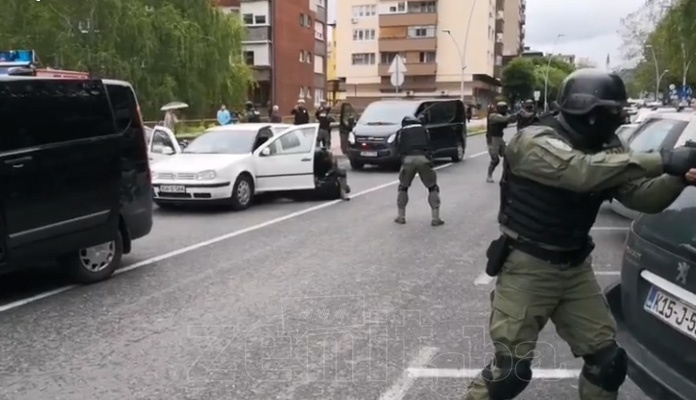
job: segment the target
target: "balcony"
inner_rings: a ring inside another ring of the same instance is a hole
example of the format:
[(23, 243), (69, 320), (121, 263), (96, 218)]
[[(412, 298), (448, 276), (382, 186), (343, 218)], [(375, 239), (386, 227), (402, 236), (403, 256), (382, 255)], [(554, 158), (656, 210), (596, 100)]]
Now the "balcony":
[(379, 24), (380, 28), (385, 27), (414, 26), (422, 26), (437, 25), (437, 13), (409, 13), (405, 14), (379, 15)]
[(504, 50), (504, 43), (502, 42), (496, 42), (494, 46), (494, 55), (499, 56), (497, 55), (502, 55)]
[(502, 11), (506, 8), (505, 7), (506, 0), (496, 0), (496, 10), (501, 11)]
[[(400, 88), (401, 92), (409, 91), (422, 92), (432, 92), (436, 90), (438, 86), (435, 79), (435, 75), (428, 77), (406, 77), (403, 84)], [(389, 77), (383, 77), (380, 86), (380, 92), (393, 93), (396, 89), (391, 85)]]
[[(406, 72), (403, 74), (406, 76), (427, 76), (436, 75), (437, 71), (437, 63), (406, 63)], [(389, 67), (390, 69), (390, 64), (379, 64), (379, 76), (390, 76)]]
[(498, 79), (502, 78), (502, 71), (503, 67), (501, 66), (495, 66), (494, 69), (494, 77)]
[(271, 27), (267, 26), (247, 26), (246, 30), (247, 32), (243, 42), (249, 42), (272, 41), (272, 36)]
[(436, 51), (437, 47), (437, 38), (406, 38), (402, 39), (379, 39), (379, 52), (395, 52), (418, 51)]
[(504, 27), (505, 23), (504, 19), (496, 19), (495, 26), (495, 32), (498, 33), (503, 33), (504, 31)]

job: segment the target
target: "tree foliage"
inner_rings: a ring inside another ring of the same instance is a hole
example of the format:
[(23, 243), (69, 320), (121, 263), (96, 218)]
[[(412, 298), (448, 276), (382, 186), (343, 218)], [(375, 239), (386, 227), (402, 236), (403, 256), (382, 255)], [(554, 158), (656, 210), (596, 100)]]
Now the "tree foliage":
[(245, 32), (240, 20), (232, 14), (223, 14), (212, 0), (61, 0), (43, 1), (5, 0), (3, 6), (3, 22), (0, 26), (0, 47), (7, 49), (35, 49), (43, 65), (64, 69), (88, 71), (99, 77), (127, 80), (134, 85), (145, 115), (152, 117), (159, 116), (158, 108), (165, 103), (176, 100), (188, 102), (191, 107), (188, 111), (190, 116), (208, 115), (222, 102), (238, 104), (243, 101), (251, 80), (250, 70), (243, 62), (241, 45)]
[(540, 100), (543, 101), (546, 79), (548, 72), (548, 103), (552, 102), (556, 97), (558, 88), (567, 75), (575, 70), (575, 66), (555, 57), (517, 57), (509, 62), (502, 71), (502, 80), (503, 92), (511, 102), (533, 98), (534, 91), (540, 92), (541, 96)]

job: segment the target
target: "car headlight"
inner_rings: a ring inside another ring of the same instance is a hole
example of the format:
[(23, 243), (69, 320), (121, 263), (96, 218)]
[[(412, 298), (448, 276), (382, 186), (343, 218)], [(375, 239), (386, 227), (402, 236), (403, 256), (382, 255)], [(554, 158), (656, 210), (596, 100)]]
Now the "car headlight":
[(355, 144), (356, 140), (355, 136), (353, 132), (350, 132), (348, 136), (348, 142), (351, 144)]
[(212, 170), (208, 170), (210, 171), (203, 171), (196, 174), (196, 180), (212, 180), (216, 178), (217, 176), (216, 172)]
[(387, 143), (391, 144), (392, 143), (395, 141), (396, 137), (396, 133), (395, 133), (391, 135), (390, 135), (387, 140)]

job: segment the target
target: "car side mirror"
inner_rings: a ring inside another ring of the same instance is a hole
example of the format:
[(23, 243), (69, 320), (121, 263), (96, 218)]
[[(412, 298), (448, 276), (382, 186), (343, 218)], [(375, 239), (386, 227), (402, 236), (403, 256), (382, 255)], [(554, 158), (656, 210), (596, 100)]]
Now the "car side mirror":
[(267, 147), (263, 149), (262, 150), (260, 153), (262, 156), (270, 156), (271, 154), (270, 148)]
[(165, 155), (173, 155), (175, 150), (170, 147), (166, 146), (162, 148), (162, 154)]

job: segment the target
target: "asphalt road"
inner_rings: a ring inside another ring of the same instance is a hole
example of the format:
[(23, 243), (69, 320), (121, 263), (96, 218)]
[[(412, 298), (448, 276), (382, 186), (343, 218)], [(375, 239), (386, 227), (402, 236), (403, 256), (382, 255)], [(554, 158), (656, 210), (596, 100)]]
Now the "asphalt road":
[[(461, 398), (468, 380), (487, 363), (486, 326), (492, 282), (483, 275), (485, 246), (498, 233), (495, 223), (499, 186), (485, 183), (486, 158), (484, 137), (471, 137), (466, 161), (453, 165), (443, 164), (439, 175), (446, 226), (431, 228), (425, 190), (417, 185), (412, 189), (406, 226), (394, 225), (396, 188), (394, 172), (374, 170), (350, 173), (349, 178), (355, 197), (351, 202), (310, 202), (268, 201), (240, 213), (217, 210), (157, 211), (153, 233), (134, 243), (134, 253), (124, 258), (125, 269), (109, 281), (85, 287), (65, 287), (58, 276), (40, 270), (4, 278), (0, 286), (0, 399), (23, 400), (285, 399), (398, 400)], [(577, 375), (581, 364), (556, 336), (552, 324), (541, 334), (536, 379), (519, 399), (577, 399)], [(597, 223), (595, 269), (603, 286), (616, 279), (627, 222), (604, 210)], [(621, 399), (646, 399), (630, 382), (624, 386)]]

